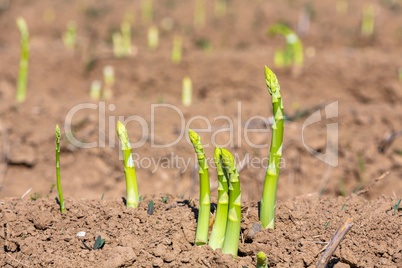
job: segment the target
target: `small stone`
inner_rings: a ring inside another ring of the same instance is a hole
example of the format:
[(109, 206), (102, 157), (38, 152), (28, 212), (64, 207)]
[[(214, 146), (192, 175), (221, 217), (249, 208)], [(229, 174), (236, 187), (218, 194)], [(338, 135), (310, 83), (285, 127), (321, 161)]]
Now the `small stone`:
[(153, 267), (161, 267), (163, 264), (164, 263), (162, 259), (160, 258), (156, 258), (152, 263)]
[(164, 255), (166, 252), (166, 246), (162, 245), (163, 244), (158, 244), (156, 248), (154, 250), (154, 255), (155, 257), (159, 257), (164, 256)]
[(263, 229), (262, 225), (258, 223), (253, 223), (253, 224), (250, 229), (249, 227), (246, 237), (246, 240), (253, 240), (254, 236)]

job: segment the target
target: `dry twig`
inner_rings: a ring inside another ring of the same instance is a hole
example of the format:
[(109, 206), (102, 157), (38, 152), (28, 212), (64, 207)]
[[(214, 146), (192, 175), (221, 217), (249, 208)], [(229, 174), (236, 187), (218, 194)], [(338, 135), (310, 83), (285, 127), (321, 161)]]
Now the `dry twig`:
[(385, 172), (380, 176), (374, 180), (371, 184), (364, 189), (361, 190), (356, 193), (358, 196), (362, 195), (366, 193), (378, 182), (382, 180), (390, 174), (390, 171), (387, 171)]
[(348, 218), (344, 224), (339, 228), (331, 240), (326, 249), (324, 253), (316, 266), (316, 268), (325, 268), (327, 265), (331, 257), (340, 243), (343, 239), (344, 237), (353, 225), (353, 219), (349, 218)]

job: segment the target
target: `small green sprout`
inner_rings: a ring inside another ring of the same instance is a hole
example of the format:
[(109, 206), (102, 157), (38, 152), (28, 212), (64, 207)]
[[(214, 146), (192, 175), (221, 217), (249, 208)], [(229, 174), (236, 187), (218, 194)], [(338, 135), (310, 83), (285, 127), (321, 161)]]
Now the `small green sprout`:
[(76, 35), (77, 29), (76, 25), (74, 21), (70, 21), (67, 26), (67, 29), (63, 36), (63, 42), (65, 47), (69, 50), (74, 51), (74, 50), (76, 43)]
[(182, 104), (185, 106), (190, 106), (192, 102), (192, 82), (190, 78), (188, 77), (184, 77), (182, 83)]
[(274, 57), (274, 64), (278, 67), (288, 67), (293, 64), (296, 66), (302, 66), (304, 61), (303, 46), (301, 41), (299, 37), (293, 31), (283, 24), (276, 24), (268, 28), (268, 34), (272, 35), (276, 35), (278, 34), (283, 36), (286, 40), (286, 44), (285, 49), (276, 49)]
[(401, 199), (399, 199), (395, 204), (394, 206), (393, 215), (395, 215), (397, 210), (399, 209), (399, 206), (401, 202)]
[(100, 235), (99, 235), (95, 241), (93, 246), (92, 248), (87, 246), (84, 242), (83, 240), (82, 243), (86, 249), (87, 248), (89, 250), (97, 250), (102, 248), (105, 242), (105, 239), (102, 239)]
[(102, 193), (101, 199), (102, 201), (104, 197), (104, 193)]
[(148, 48), (152, 50), (154, 50), (158, 47), (159, 43), (159, 32), (157, 27), (155, 26), (150, 26), (148, 30)]
[(145, 197), (141, 195), (139, 199), (139, 201), (143, 201), (145, 198)]
[(147, 211), (148, 215), (152, 215), (154, 210), (154, 205), (153, 200), (151, 200), (148, 205), (148, 210)]
[(210, 188), (208, 168), (207, 161), (202, 145), (201, 140), (198, 134), (190, 129), (189, 130), (189, 136), (192, 143), (198, 159), (199, 170), (200, 186), (199, 207), (197, 227), (196, 235), (195, 240), (195, 244), (200, 246), (208, 243), (209, 222), (210, 218)]
[(27, 25), (25, 21), (22, 17), (18, 17), (16, 22), (20, 32), (21, 36), (21, 54), (19, 67), (19, 71), (17, 87), (16, 102), (21, 103), (25, 101), (26, 96), (27, 76), (28, 72), (29, 52), (29, 35)]
[(32, 196), (32, 194), (30, 195), (30, 199), (35, 201), (36, 200), (42, 197), (42, 195), (40, 193), (34, 192)]
[(268, 164), (261, 202), (260, 216), (260, 220), (264, 228), (270, 228), (274, 229), (275, 223), (276, 196), (280, 167), (281, 158), (282, 154), (283, 136), (284, 124), (283, 125), (284, 118), (282, 96), (281, 98), (280, 87), (277, 77), (269, 68), (265, 66), (265, 72), (266, 82), (269, 92), (272, 96), (273, 109), (274, 119), (272, 127), (272, 132), (271, 145)]
[(162, 203), (166, 203), (169, 197), (170, 196), (164, 196), (166, 197), (162, 197)]
[(328, 226), (330, 222), (329, 220), (324, 227), (325, 230)]
[(137, 182), (135, 168), (133, 159), (131, 146), (129, 141), (126, 127), (119, 121), (117, 123), (117, 133), (119, 137), (122, 149), (123, 155), (123, 159), (124, 169), (126, 180), (126, 189), (127, 193), (126, 202), (126, 208), (134, 208), (138, 207), (139, 201), (138, 187)]
[(58, 125), (56, 125), (55, 134), (56, 132), (56, 166), (57, 186), (59, 196), (60, 208), (60, 209), (62, 213), (65, 213), (65, 209), (63, 196), (61, 187), (60, 174), (60, 162), (59, 158), (60, 148), (60, 137), (61, 139), (60, 129)]
[(257, 253), (257, 263), (256, 268), (268, 268), (267, 261), (268, 261), (267, 258), (266, 254), (263, 252), (261, 251)]

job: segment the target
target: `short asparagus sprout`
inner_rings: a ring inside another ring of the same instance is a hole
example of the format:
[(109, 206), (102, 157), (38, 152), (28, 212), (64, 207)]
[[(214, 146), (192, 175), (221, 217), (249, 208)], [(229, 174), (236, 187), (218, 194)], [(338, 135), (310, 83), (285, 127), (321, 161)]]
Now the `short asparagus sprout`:
[(285, 25), (281, 24), (275, 24), (269, 28), (268, 33), (271, 35), (276, 35), (278, 34), (284, 36), (286, 40), (286, 45), (284, 50), (278, 48), (275, 52), (274, 60), (277, 67), (287, 66), (286, 67), (293, 65), (294, 64), (297, 66), (302, 66), (304, 61), (303, 46), (301, 41), (299, 37), (291, 30)]
[(125, 21), (121, 24), (122, 42), (124, 53), (126, 55), (130, 55), (132, 54), (131, 41), (131, 26), (129, 22)]
[(195, 0), (194, 19), (194, 26), (197, 28), (202, 28), (205, 26), (206, 8), (206, 1), (204, 0)]
[(265, 253), (261, 251), (257, 253), (257, 263), (256, 268), (268, 268), (267, 261), (267, 257)]
[(74, 21), (70, 21), (67, 26), (67, 29), (63, 36), (63, 42), (65, 47), (69, 50), (75, 51), (74, 50), (76, 43), (76, 31), (77, 33), (76, 25)]
[(113, 88), (115, 81), (114, 73), (114, 69), (113, 67), (108, 65), (103, 68), (103, 73), (105, 86), (104, 86), (102, 98), (106, 100), (110, 99), (112, 97), (113, 93)]
[(154, 50), (158, 47), (159, 43), (159, 35), (158, 28), (155, 26), (150, 26), (148, 30), (148, 48), (152, 50)]
[(209, 246), (215, 250), (218, 248), (222, 248), (224, 242), (227, 222), (229, 197), (228, 192), (228, 180), (227, 175), (222, 167), (222, 162), (221, 149), (218, 147), (216, 147), (214, 153), (214, 163), (215, 161), (218, 177), (218, 201), (215, 219), (209, 242)]
[(210, 189), (208, 167), (207, 162), (200, 138), (198, 134), (190, 129), (189, 130), (189, 136), (194, 148), (197, 155), (199, 167), (200, 188), (199, 207), (197, 227), (195, 240), (195, 244), (199, 246), (202, 245), (207, 244), (208, 240), (209, 225), (210, 213)]
[(63, 213), (65, 213), (65, 209), (63, 196), (61, 187), (60, 174), (60, 162), (59, 158), (60, 150), (60, 137), (61, 139), (60, 129), (58, 125), (56, 125), (55, 134), (56, 132), (56, 170), (57, 184), (57, 188), (59, 196), (60, 210)]
[(227, 222), (224, 241), (222, 249), (222, 252), (226, 254), (232, 254), (235, 259), (237, 257), (241, 223), (241, 191), (240, 187), (239, 174), (237, 170), (235, 160), (229, 151), (221, 149), (222, 162), (223, 166), (226, 171), (229, 178), (229, 184), (228, 188), (229, 194), (228, 220)]
[(22, 17), (18, 17), (16, 22), (20, 32), (21, 36), (21, 55), (19, 67), (19, 72), (17, 86), (16, 102), (20, 103), (24, 102), (26, 97), (27, 75), (28, 71), (29, 53), (29, 35), (27, 25), (25, 21)]
[(133, 159), (131, 146), (129, 141), (126, 127), (119, 121), (117, 123), (117, 133), (119, 137), (122, 149), (123, 155), (124, 170), (125, 174), (126, 182), (126, 189), (127, 193), (126, 202), (126, 208), (136, 208), (139, 203), (139, 196), (135, 168)]
[(143, 23), (151, 23), (153, 19), (153, 0), (142, 0), (141, 8), (142, 10), (142, 19)]
[(215, 0), (214, 12), (216, 17), (220, 18), (225, 16), (226, 15), (227, 5), (227, 0)]
[(362, 11), (362, 20), (361, 31), (362, 35), (367, 36), (372, 36), (374, 32), (375, 17), (375, 13), (374, 6), (371, 4), (369, 4), (364, 7)]
[(122, 36), (120, 32), (114, 32), (112, 36), (113, 46), (113, 52), (115, 57), (119, 58), (125, 56), (125, 52), (123, 46), (123, 40)]
[(189, 77), (185, 77), (183, 80), (182, 85), (182, 104), (185, 106), (190, 106), (192, 102), (192, 82), (190, 78)]
[(101, 95), (101, 82), (99, 80), (95, 80), (91, 83), (90, 96), (93, 100), (99, 100)]
[(120, 58), (120, 57), (124, 57), (132, 54), (131, 39), (131, 26), (129, 22), (125, 21), (123, 21), (121, 25), (121, 33), (119, 32), (114, 32), (112, 36), (113, 44), (113, 50), (115, 57)]
[(171, 59), (173, 63), (180, 63), (182, 56), (181, 51), (182, 53), (182, 38), (179, 36), (175, 36), (173, 40), (173, 45)]
[(272, 96), (273, 109), (274, 119), (272, 127), (272, 134), (271, 145), (268, 164), (261, 202), (260, 216), (260, 220), (264, 228), (274, 228), (275, 223), (276, 194), (279, 175), (280, 161), (281, 161), (283, 140), (283, 124), (284, 118), (282, 98), (280, 92), (280, 87), (276, 76), (269, 68), (265, 66), (265, 72), (266, 82), (269, 92)]

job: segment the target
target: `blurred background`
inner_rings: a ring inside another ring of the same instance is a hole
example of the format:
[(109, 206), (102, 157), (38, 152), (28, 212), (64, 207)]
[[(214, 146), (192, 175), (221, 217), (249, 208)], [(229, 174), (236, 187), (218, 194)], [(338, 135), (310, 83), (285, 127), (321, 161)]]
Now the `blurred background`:
[[(326, 1), (232, 0), (86, 1), (72, 0), (14, 1), (0, 0), (0, 143), (1, 153), (0, 176), (0, 197), (42, 198), (55, 198), (55, 125), (59, 124), (62, 130), (61, 153), (61, 178), (65, 198), (113, 198), (125, 196), (125, 178), (115, 130), (115, 122), (134, 116), (127, 126), (131, 143), (143, 143), (132, 150), (138, 156), (137, 175), (140, 194), (165, 193), (188, 197), (198, 197), (198, 176), (193, 146), (181, 134), (188, 127), (195, 129), (208, 128), (207, 123), (200, 116), (211, 122), (211, 131), (200, 134), (207, 156), (212, 158), (215, 141), (238, 156), (243, 200), (260, 200), (267, 165), (251, 165), (251, 159), (261, 160), (269, 155), (270, 133), (249, 133), (246, 140), (245, 129), (271, 129), (272, 101), (265, 84), (264, 64), (276, 73), (281, 87), (286, 117), (282, 166), (278, 188), (279, 200), (312, 193), (335, 196), (345, 196), (365, 188), (383, 173), (389, 171), (389, 175), (375, 184), (364, 196), (371, 199), (383, 194), (400, 197), (402, 193), (402, 138), (397, 139), (402, 133), (402, 0), (359, 1), (339, 0)], [(21, 53), (21, 33), (16, 23), (18, 17), (24, 18), (29, 34), (29, 55), (25, 101), (16, 101)], [(322, 162), (307, 151), (304, 144), (319, 153), (326, 153), (327, 123), (338, 123), (338, 165), (334, 168)], [(302, 142), (302, 126), (309, 116), (318, 110), (325, 119), (324, 106), (338, 101), (338, 117), (313, 124), (305, 128)], [(77, 111), (72, 118), (69, 130), (64, 128), (69, 111), (81, 104), (88, 108)], [(215, 169), (210, 167), (211, 192), (216, 199), (217, 179)], [(94, 148), (78, 148), (67, 137), (83, 142), (99, 142)], [(174, 158), (185, 160), (189, 168), (176, 165)], [(174, 145), (155, 149), (155, 144), (167, 144), (177, 140)], [(183, 80), (190, 77), (191, 87), (183, 87)], [(163, 106), (172, 104), (176, 109)], [(257, 119), (246, 123), (255, 115)]]

